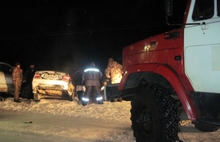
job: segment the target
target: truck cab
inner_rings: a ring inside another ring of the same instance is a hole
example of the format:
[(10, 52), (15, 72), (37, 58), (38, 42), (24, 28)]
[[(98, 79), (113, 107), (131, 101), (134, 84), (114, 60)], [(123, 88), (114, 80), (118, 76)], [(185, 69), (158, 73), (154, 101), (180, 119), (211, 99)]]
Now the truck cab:
[(220, 127), (220, 69), (220, 36), (218, 35), (220, 32), (220, 0), (191, 0), (185, 1), (185, 10), (182, 15), (184, 16), (182, 23), (169, 23), (169, 19), (173, 17), (179, 11), (173, 11), (178, 0), (165, 0), (164, 3), (167, 16), (167, 22), (170, 26), (181, 25), (180, 28), (175, 28), (167, 32), (153, 36), (147, 38), (125, 47), (122, 54), (123, 60), (124, 75), (118, 87), (121, 97), (132, 97), (131, 104), (132, 104), (131, 115), (132, 127), (136, 141), (152, 141), (156, 142), (167, 141), (174, 141), (178, 140), (179, 125), (178, 123), (181, 119), (181, 113), (184, 112), (189, 120), (193, 122), (196, 128), (202, 131), (208, 132), (215, 131)]

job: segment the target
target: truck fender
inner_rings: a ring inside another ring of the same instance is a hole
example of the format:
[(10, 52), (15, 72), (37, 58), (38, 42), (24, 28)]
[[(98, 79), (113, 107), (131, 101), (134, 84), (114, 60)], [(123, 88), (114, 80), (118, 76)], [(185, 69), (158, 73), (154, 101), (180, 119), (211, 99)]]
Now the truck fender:
[(166, 78), (170, 83), (176, 92), (179, 97), (180, 100), (189, 119), (192, 120), (196, 120), (198, 118), (199, 114), (198, 110), (199, 110), (197, 105), (195, 103), (196, 101), (194, 99), (187, 90), (184, 86), (183, 82), (182, 82), (174, 72), (166, 66), (162, 65), (159, 65), (154, 71), (154, 72), (159, 74)]
[[(146, 67), (146, 64), (140, 64), (128, 68), (128, 70), (126, 70), (124, 75), (119, 85), (118, 89), (121, 91), (124, 89), (130, 89), (128, 88), (138, 87), (136, 86), (140, 83), (130, 83), (133, 82), (135, 81), (133, 80), (140, 81), (141, 77), (143, 77), (143, 73), (147, 72), (160, 75), (161, 77), (162, 75), (163, 80), (167, 80), (170, 83), (177, 94), (182, 104), (187, 115), (190, 120), (195, 120), (197, 119), (199, 115), (198, 106), (194, 103), (195, 101), (194, 99), (187, 90), (184, 86), (185, 86), (181, 80), (178, 77), (175, 72), (174, 72), (168, 67), (164, 65), (154, 64), (148, 64)], [(131, 78), (130, 76), (136, 76)], [(133, 75), (136, 74), (138, 75)]]

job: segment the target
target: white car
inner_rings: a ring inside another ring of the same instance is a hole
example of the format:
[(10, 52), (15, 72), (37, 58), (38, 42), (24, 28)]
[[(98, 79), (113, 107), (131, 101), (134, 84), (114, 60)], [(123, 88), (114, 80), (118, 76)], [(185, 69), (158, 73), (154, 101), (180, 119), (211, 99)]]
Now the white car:
[(72, 84), (71, 77), (68, 73), (55, 71), (43, 70), (41, 71), (36, 71), (32, 82), (32, 88), (34, 96), (33, 97), (35, 101), (40, 101), (40, 99), (45, 98), (55, 98), (68, 99), (72, 101), (75, 96), (74, 95), (74, 85)]
[(0, 93), (5, 93), (14, 94), (14, 87), (12, 79), (12, 66), (10, 64), (2, 62), (0, 62)]

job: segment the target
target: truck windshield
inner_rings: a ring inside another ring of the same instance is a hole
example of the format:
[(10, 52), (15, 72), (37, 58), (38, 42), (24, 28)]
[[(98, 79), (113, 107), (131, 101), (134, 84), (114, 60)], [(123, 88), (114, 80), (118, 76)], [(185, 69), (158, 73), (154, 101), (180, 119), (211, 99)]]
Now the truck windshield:
[(203, 20), (208, 19), (212, 17), (213, 17), (214, 13), (214, 0), (196, 0), (195, 6), (193, 12), (192, 19), (196, 21), (199, 20)]

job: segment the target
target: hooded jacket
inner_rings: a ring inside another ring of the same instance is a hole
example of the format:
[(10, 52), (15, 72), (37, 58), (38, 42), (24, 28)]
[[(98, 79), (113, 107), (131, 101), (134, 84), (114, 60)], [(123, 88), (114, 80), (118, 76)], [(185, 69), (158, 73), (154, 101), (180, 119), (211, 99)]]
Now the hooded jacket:
[(102, 77), (102, 72), (98, 71), (100, 70), (94, 66), (89, 66), (91, 67), (86, 68), (83, 73), (82, 78), (82, 80), (85, 84), (85, 86), (100, 86), (100, 81)]

